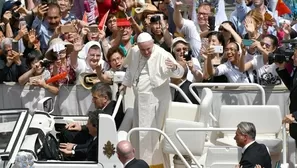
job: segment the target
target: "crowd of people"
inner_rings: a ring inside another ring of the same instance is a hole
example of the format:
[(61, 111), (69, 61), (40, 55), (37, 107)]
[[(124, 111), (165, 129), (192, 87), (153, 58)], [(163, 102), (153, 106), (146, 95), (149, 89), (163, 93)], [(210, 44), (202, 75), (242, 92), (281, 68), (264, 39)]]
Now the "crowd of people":
[[(207, 1), (199, 0), (197, 6), (192, 4), (184, 4), (180, 1), (163, 0), (159, 1), (143, 0), (32, 0), (27, 0), (23, 2), (15, 0), (0, 1), (0, 12), (1, 16), (0, 29), (0, 83), (7, 82), (15, 82), (21, 85), (30, 85), (43, 88), (52, 93), (57, 95), (61, 85), (82, 85), (88, 89), (87, 84), (93, 85), (98, 82), (113, 84), (113, 77), (117, 71), (127, 71), (121, 89), (122, 91), (127, 87), (133, 87), (138, 102), (136, 111), (149, 111), (153, 109), (161, 113), (156, 113), (158, 121), (152, 120), (157, 128), (162, 127), (162, 123), (170, 101), (166, 96), (171, 94), (172, 100), (186, 102), (184, 98), (176, 93), (171, 93), (167, 82), (171, 82), (182, 88), (188, 95), (192, 102), (198, 104), (188, 90), (191, 82), (257, 83), (264, 86), (285, 84), (290, 90), (295, 85), (290, 78), (295, 77), (295, 67), (297, 63), (297, 50), (289, 53), (284, 51), (290, 47), (294, 50), (294, 45), (284, 43), (284, 40), (295, 39), (297, 32), (295, 22), (271, 12), (276, 10), (265, 0), (235, 0), (235, 9), (231, 14), (230, 19), (220, 20), (220, 4), (217, 0)], [(146, 121), (139, 120), (139, 126)], [(138, 118), (146, 118), (146, 114)], [(146, 104), (149, 100), (150, 107)], [(293, 106), (290, 110), (294, 112)]]

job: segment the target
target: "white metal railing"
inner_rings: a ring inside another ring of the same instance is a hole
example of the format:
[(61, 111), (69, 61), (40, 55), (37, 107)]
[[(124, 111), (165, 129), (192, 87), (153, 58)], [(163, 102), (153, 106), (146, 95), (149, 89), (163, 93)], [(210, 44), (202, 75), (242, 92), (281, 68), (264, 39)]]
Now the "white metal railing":
[(176, 137), (181, 144), (187, 152), (191, 158), (196, 164), (197, 166), (198, 164), (200, 168), (202, 168), (195, 157), (189, 149), (182, 140), (178, 134), (181, 131), (235, 131), (238, 129), (236, 128), (178, 128), (177, 130), (176, 128), (175, 135)]
[(176, 85), (172, 83), (169, 83), (169, 86), (177, 90), (183, 97), (188, 103), (193, 104), (191, 101), (181, 88)]
[(265, 91), (263, 87), (261, 85), (254, 83), (192, 83), (189, 88), (189, 89), (191, 93), (198, 102), (201, 103), (201, 100), (195, 92), (194, 93), (193, 87), (207, 87), (220, 86), (231, 87), (235, 87), (246, 86), (255, 87), (259, 89), (262, 95), (262, 105), (265, 105), (266, 101)]
[(127, 140), (130, 141), (130, 137), (133, 132), (138, 131), (150, 131), (157, 132), (164, 136), (164, 138), (168, 141), (171, 146), (175, 151), (177, 154), (181, 159), (186, 166), (187, 168), (191, 168), (191, 167), (187, 162), (180, 152), (177, 148), (173, 143), (169, 137), (162, 131), (156, 128), (142, 128), (138, 127), (140, 128), (133, 128), (128, 132), (127, 136)]
[[(236, 128), (179, 128), (175, 130), (175, 135), (178, 140), (193, 160), (197, 165), (199, 164), (197, 160), (190, 150), (189, 149), (182, 140), (178, 134), (179, 132), (184, 131), (235, 131), (238, 129)], [(283, 139), (282, 143), (283, 147), (283, 161), (281, 165), (281, 168), (288, 168), (289, 166), (289, 164), (287, 162), (287, 136), (285, 124), (283, 124), (282, 129), (282, 133)]]
[(115, 118), (117, 114), (119, 109), (122, 102), (123, 97), (124, 95), (124, 91), (121, 91), (118, 98), (117, 99), (116, 105), (113, 112), (112, 117)]
[(283, 147), (283, 163), (281, 164), (281, 168), (288, 168), (289, 166), (289, 164), (287, 162), (287, 135), (286, 128), (286, 124), (284, 123), (282, 127), (282, 131), (283, 141), (282, 143)]

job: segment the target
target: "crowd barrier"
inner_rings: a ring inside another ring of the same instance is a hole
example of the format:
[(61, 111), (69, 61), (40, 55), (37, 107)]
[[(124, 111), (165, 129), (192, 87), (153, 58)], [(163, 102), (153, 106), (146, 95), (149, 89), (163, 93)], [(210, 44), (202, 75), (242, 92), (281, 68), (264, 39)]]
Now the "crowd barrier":
[[(41, 99), (48, 96), (53, 98), (55, 102), (55, 109), (53, 114), (58, 115), (85, 115), (88, 111), (96, 109), (92, 103), (92, 97), (90, 91), (86, 89), (79, 85), (67, 86), (61, 86), (60, 90), (58, 95), (56, 96), (43, 89), (38, 87), (28, 86), (24, 87), (16, 84), (0, 84), (0, 109), (17, 108), (29, 108), (32, 112), (37, 106), (37, 102)], [(218, 118), (220, 106), (224, 104), (233, 105), (260, 105), (262, 100), (261, 91), (250, 88), (244, 87), (239, 87), (235, 89), (225, 89), (214, 87), (216, 88), (212, 88), (214, 94), (213, 109), (213, 115)], [(285, 86), (276, 86), (274, 87), (265, 87), (266, 100), (265, 104), (270, 105), (279, 105), (283, 115), (288, 113), (289, 96), (289, 92)], [(133, 101), (133, 94), (130, 94), (129, 101)], [(134, 104), (130, 102), (126, 107), (130, 107)], [(202, 89), (198, 87), (198, 91)]]

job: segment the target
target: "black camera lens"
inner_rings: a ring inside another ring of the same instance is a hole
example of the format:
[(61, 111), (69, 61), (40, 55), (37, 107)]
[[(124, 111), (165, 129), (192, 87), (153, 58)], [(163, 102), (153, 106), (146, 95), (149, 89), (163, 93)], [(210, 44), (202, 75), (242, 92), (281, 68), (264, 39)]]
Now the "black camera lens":
[(47, 68), (51, 65), (50, 64), (54, 63), (52, 62), (54, 61), (44, 60), (40, 62), (41, 66)]
[(151, 17), (150, 20), (151, 23), (157, 22), (161, 20), (161, 17), (159, 15), (155, 15)]
[(12, 12), (12, 17), (16, 19), (19, 19), (20, 18), (20, 14), (16, 12)]

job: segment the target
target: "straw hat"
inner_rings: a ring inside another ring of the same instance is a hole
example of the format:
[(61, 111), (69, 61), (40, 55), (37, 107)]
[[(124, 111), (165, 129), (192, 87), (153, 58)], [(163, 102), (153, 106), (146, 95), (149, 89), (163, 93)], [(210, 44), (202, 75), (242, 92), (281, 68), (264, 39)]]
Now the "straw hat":
[(55, 38), (49, 42), (49, 47), (45, 54), (45, 58), (49, 60), (54, 60), (58, 59), (53, 55), (53, 46), (56, 44), (61, 44), (65, 45), (66, 49), (66, 56), (68, 56), (74, 49), (74, 47), (72, 43), (61, 40), (63, 39), (57, 38)]
[(154, 5), (149, 3), (145, 3), (142, 7), (139, 7), (135, 8), (135, 13), (140, 14), (138, 13), (151, 12), (158, 12), (158, 9)]
[(100, 82), (99, 78), (98, 78), (96, 73), (83, 73), (79, 74), (79, 81), (82, 86), (86, 89), (90, 90), (94, 85), (96, 83)]

